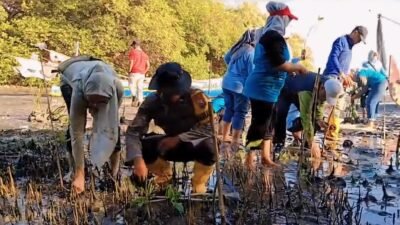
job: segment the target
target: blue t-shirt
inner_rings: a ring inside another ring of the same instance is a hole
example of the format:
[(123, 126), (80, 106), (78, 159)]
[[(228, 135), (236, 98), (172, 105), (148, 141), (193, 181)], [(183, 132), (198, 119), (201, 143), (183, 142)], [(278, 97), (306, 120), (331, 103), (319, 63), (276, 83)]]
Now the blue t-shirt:
[(383, 74), (387, 77), (387, 73), (386, 71), (380, 63), (378, 64), (380, 65), (374, 65), (374, 64), (367, 61), (362, 64), (362, 69), (369, 69), (377, 71)]
[(284, 84), (287, 74), (286, 72), (278, 70), (275, 68), (290, 60), (290, 55), (287, 44), (282, 36), (277, 32), (272, 30), (266, 32), (260, 39), (259, 43), (256, 45), (253, 63), (254, 63), (254, 68), (251, 74), (246, 81), (244, 90), (244, 94), (250, 98), (273, 103), (277, 102), (281, 90)]
[(368, 87), (371, 87), (380, 83), (384, 82), (387, 78), (385, 74), (379, 71), (378, 71), (371, 69), (361, 69), (359, 72), (359, 76), (362, 76), (367, 78), (367, 83)]
[(243, 91), (245, 81), (251, 73), (253, 69), (254, 47), (248, 44), (246, 44), (242, 47), (231, 56), (229, 58), (225, 56), (225, 60), (227, 60), (228, 66), (227, 70), (224, 76), (222, 83), (222, 88), (223, 88), (236, 93), (242, 93)]

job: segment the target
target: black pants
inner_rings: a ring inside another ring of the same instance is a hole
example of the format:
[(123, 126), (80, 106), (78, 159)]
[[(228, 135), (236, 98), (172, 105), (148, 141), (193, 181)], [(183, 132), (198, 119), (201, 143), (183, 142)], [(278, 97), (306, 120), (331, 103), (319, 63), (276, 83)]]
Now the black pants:
[(273, 136), (273, 120), (275, 108), (275, 103), (268, 102), (252, 99), (250, 99), (251, 105), (251, 111), (252, 117), (250, 126), (247, 135), (247, 143), (258, 140), (262, 139), (263, 140), (271, 140)]
[(276, 110), (275, 122), (274, 127), (274, 137), (273, 142), (276, 143), (285, 143), (286, 135), (286, 123), (288, 114), (290, 107), (291, 104), (294, 104), (299, 110), (300, 108), (299, 103), (299, 99), (297, 94), (293, 94), (287, 93), (289, 92), (284, 89), (282, 89), (277, 105)]
[[(70, 115), (70, 111), (72, 94), (72, 87), (69, 85), (65, 84), (60, 87), (62, 95), (67, 107), (68, 116)], [(71, 155), (72, 153), (72, 148), (70, 131), (69, 124), (66, 133), (67, 146), (67, 150)]]
[[(73, 90), (71, 86), (67, 84), (65, 84), (60, 87), (62, 95), (67, 107), (68, 115), (69, 117), (70, 113), (71, 104), (72, 94)], [(67, 150), (72, 156), (72, 147), (70, 131), (70, 126), (68, 126), (66, 133), (67, 146)], [(114, 151), (120, 151), (121, 149), (121, 143), (120, 126), (118, 129), (118, 139)]]
[(190, 143), (184, 142), (180, 142), (177, 147), (169, 150), (165, 152), (160, 151), (158, 147), (161, 140), (167, 136), (161, 135), (157, 135), (151, 134), (141, 140), (142, 146), (142, 150), (143, 158), (146, 164), (150, 164), (154, 162), (159, 157), (167, 161), (182, 162), (196, 161), (208, 166), (212, 165), (217, 161), (216, 152), (214, 148), (212, 139), (208, 138), (199, 143), (198, 145), (194, 146)]
[(360, 99), (360, 104), (361, 108), (366, 108), (366, 102), (367, 96), (369, 92), (368, 90), (367, 92), (362, 95)]

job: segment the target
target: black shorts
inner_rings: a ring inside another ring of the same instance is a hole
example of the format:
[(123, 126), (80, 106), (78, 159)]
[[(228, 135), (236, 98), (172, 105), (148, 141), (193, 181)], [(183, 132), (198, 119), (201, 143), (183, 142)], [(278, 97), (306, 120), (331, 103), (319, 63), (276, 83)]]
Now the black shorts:
[(216, 154), (214, 147), (212, 138), (208, 138), (202, 141), (194, 147), (191, 143), (184, 142), (180, 142), (177, 147), (169, 150), (165, 152), (161, 152), (158, 148), (158, 146), (161, 140), (167, 136), (161, 135), (150, 134), (141, 140), (142, 146), (142, 152), (143, 158), (146, 164), (152, 163), (159, 157), (167, 161), (182, 162), (197, 161), (205, 165), (211, 166), (215, 163), (217, 159)]
[(275, 111), (275, 103), (268, 102), (252, 99), (250, 99), (251, 105), (251, 115), (252, 113), (251, 123), (247, 135), (247, 143), (258, 140), (262, 139), (263, 140), (271, 140), (273, 137), (273, 119)]

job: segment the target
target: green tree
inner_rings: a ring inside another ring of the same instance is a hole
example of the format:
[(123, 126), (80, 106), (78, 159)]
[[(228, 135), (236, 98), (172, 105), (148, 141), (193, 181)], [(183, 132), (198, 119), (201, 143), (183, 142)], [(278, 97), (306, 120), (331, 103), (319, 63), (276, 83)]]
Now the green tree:
[[(2, 0), (0, 7), (0, 84), (28, 84), (25, 80), (21, 80), (14, 72), (15, 56), (28, 57), (37, 50), (31, 46), (39, 42), (45, 42), (50, 49), (69, 55), (73, 55), (75, 51), (75, 43), (80, 42), (80, 52), (102, 58), (113, 65), (119, 74), (126, 75), (128, 67), (127, 51), (132, 40), (137, 38), (141, 41), (143, 49), (148, 53), (151, 63), (150, 75), (162, 63), (169, 61), (175, 61), (183, 64), (184, 68), (190, 72), (195, 79), (205, 79), (210, 76), (217, 77), (224, 74), (226, 66), (223, 60), (223, 56), (233, 43), (237, 41), (246, 29), (263, 26), (265, 22), (265, 16), (254, 4), (246, 3), (236, 8), (227, 8), (218, 0), (203, 0), (200, 5), (198, 0), (51, 0)], [(297, 35), (291, 42), (295, 56), (301, 51), (303, 40)], [(311, 63), (310, 60), (303, 63)]]

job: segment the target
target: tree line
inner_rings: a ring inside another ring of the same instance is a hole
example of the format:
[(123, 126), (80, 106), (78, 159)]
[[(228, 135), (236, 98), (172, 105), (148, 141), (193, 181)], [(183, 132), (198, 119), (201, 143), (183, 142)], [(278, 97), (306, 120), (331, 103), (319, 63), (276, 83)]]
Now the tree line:
[[(151, 62), (151, 75), (158, 65), (167, 61), (175, 61), (181, 63), (192, 75), (196, 79), (206, 79), (210, 76), (215, 77), (223, 75), (226, 69), (223, 56), (233, 43), (238, 40), (246, 29), (263, 26), (267, 15), (251, 3), (245, 3), (236, 8), (228, 8), (219, 0), (93, 0), (3, 0), (0, 9), (0, 85), (9, 84), (26, 84), (30, 83), (16, 75), (13, 68), (16, 64), (15, 56), (29, 57), (35, 50), (32, 46), (39, 42), (45, 42), (48, 48), (70, 56), (74, 55), (76, 42), (80, 42), (80, 53), (92, 55), (103, 59), (113, 65), (119, 74), (127, 75), (128, 65), (127, 53), (132, 39), (139, 39), (143, 48), (149, 55)], [(303, 40), (300, 36), (295, 36), (290, 41), (295, 55), (301, 51)], [(311, 66), (310, 62), (305, 63)]]

